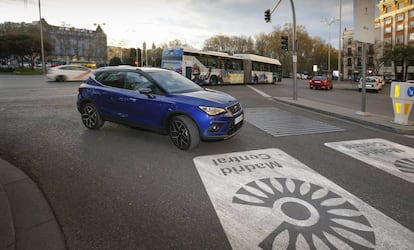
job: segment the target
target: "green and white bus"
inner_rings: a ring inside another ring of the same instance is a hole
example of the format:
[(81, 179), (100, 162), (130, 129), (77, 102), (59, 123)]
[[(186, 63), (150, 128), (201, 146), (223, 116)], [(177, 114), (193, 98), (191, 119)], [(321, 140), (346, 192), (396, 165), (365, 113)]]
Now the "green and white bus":
[(279, 60), (251, 54), (239, 54), (231, 55), (222, 52), (206, 51), (200, 51), (195, 49), (176, 47), (174, 48), (164, 49), (162, 58), (161, 67), (167, 69), (173, 70), (187, 77), (200, 85), (211, 84), (209, 85), (224, 84), (266, 83), (274, 83), (281, 80), (281, 65)]

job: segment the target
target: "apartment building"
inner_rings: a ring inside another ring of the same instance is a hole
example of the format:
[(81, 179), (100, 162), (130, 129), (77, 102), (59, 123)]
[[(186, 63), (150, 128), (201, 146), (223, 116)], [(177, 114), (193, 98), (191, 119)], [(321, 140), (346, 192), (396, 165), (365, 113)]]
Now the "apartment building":
[[(380, 0), (377, 6), (380, 14), (376, 21), (376, 22), (379, 27), (379, 35), (382, 45), (378, 52), (378, 56), (382, 57), (385, 51), (389, 50), (398, 46), (414, 46), (414, 7), (413, 0)], [(386, 63), (382, 68), (381, 74), (385, 76), (393, 79), (401, 77), (403, 65), (397, 62), (396, 69), (396, 73), (393, 63)], [(409, 78), (413, 78), (414, 74), (414, 60), (408, 60), (408, 72)]]
[[(379, 15), (375, 20), (375, 43), (371, 45), (366, 45), (367, 53), (367, 74), (383, 75), (385, 79), (395, 79), (401, 77), (403, 67), (401, 63), (397, 63), (396, 68), (392, 62), (383, 64), (381, 61), (385, 52), (396, 47), (405, 45), (414, 46), (414, 7), (413, 0), (380, 0), (377, 6), (379, 11)], [(353, 28), (344, 29), (343, 36), (343, 75), (344, 79), (358, 79), (362, 73), (362, 44), (353, 40)], [(410, 79), (414, 79), (414, 60), (408, 60), (408, 74)]]
[[(107, 62), (107, 36), (99, 25), (97, 26), (96, 30), (81, 29), (72, 27), (50, 25), (42, 18), (42, 24), (44, 37), (53, 44), (53, 51), (46, 55), (47, 61), (74, 62), (72, 61), (87, 61), (99, 63), (103, 62)], [(13, 23), (9, 22), (0, 24), (0, 32), (4, 32), (10, 29), (24, 29), (34, 28), (38, 29), (39, 25), (39, 21), (35, 21), (31, 23)]]

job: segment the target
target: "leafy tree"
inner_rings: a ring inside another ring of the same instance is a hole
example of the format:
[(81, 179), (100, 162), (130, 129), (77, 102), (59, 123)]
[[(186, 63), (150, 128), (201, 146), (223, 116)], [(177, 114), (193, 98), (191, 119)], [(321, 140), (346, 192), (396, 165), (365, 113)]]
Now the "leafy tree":
[(168, 43), (163, 43), (161, 46), (162, 49), (173, 47), (186, 47), (190, 46), (185, 42), (180, 41), (182, 40), (176, 39), (175, 40), (167, 42)]
[(255, 53), (254, 46), (254, 42), (252, 37), (242, 36), (234, 36), (219, 35), (211, 37), (204, 42), (204, 50), (208, 50), (224, 52), (231, 54), (240, 53), (248, 54), (249, 53)]
[[(40, 37), (29, 34), (15, 32), (6, 34), (0, 36), (0, 43), (2, 48), (1, 57), (9, 57), (13, 55), (19, 58), (19, 61), (23, 64), (24, 59), (30, 59), (33, 68), (35, 58), (41, 55), (41, 50)], [(44, 49), (45, 53), (50, 53), (53, 49), (52, 44), (46, 40), (44, 40)]]
[(118, 57), (114, 57), (110, 59), (109, 65), (112, 66), (117, 66), (122, 64), (122, 62), (120, 58)]
[[(399, 46), (385, 52), (382, 60), (385, 62), (390, 61), (394, 62), (394, 71), (396, 75), (397, 80), (402, 81), (406, 81), (407, 79), (408, 61), (414, 60), (414, 47), (412, 46), (408, 46), (404, 45), (406, 46)], [(402, 70), (401, 74), (397, 74), (397, 66), (401, 66)]]

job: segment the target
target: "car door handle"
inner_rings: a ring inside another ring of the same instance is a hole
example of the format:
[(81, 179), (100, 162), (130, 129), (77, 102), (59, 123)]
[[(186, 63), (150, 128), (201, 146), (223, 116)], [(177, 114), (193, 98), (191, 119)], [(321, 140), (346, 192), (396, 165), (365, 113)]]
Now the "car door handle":
[(129, 98), (123, 97), (119, 97), (119, 99), (118, 100), (122, 102), (135, 102), (138, 100), (135, 98)]

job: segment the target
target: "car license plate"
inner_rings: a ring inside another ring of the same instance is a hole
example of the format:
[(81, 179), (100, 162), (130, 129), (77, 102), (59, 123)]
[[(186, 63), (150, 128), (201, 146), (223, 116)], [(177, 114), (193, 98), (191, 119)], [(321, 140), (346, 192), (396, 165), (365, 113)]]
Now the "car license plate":
[(241, 114), (241, 115), (237, 117), (234, 119), (234, 123), (235, 125), (241, 122), (244, 118), (243, 119), (243, 114)]
[(322, 83), (319, 81), (315, 81), (315, 83)]

